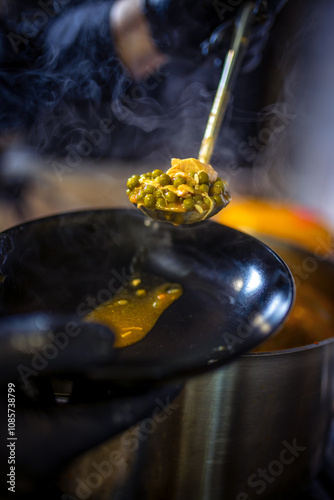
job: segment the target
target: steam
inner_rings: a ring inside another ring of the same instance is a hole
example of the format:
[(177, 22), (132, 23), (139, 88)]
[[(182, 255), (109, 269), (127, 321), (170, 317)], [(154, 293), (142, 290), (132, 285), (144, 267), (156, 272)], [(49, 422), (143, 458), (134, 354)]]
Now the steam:
[[(133, 82), (115, 55), (110, 35), (108, 18), (110, 2), (105, 1), (64, 8), (67, 2), (59, 0), (57, 12), (44, 9), (44, 26), (32, 37), (36, 10), (27, 11), (18, 26), (8, 25), (5, 31), (6, 65), (0, 72), (0, 85), (3, 97), (0, 112), (1, 123), (9, 130), (25, 126), (28, 141), (37, 151), (55, 156), (87, 157), (141, 158), (150, 161), (169, 162), (171, 157), (185, 157), (197, 155), (222, 68), (209, 59), (198, 68), (195, 61), (174, 62), (165, 66), (141, 82)], [(289, 151), (286, 140), (291, 138), (291, 130), (294, 126), (296, 113), (293, 100), (296, 90), (296, 78), (294, 72), (289, 71), (290, 77), (285, 79), (284, 90), (266, 98), (272, 103), (258, 113), (262, 97), (261, 90), (266, 77), (266, 63), (249, 75), (241, 74), (214, 152), (212, 162), (221, 174), (236, 185), (244, 173), (240, 166), (256, 165), (252, 190), (264, 191), (275, 184), (277, 193), (285, 189), (284, 176), (277, 173), (275, 166), (279, 162), (287, 164)], [(17, 45), (18, 53), (14, 54), (10, 33), (25, 37), (26, 41)], [(285, 72), (290, 62), (286, 57), (289, 48), (282, 51), (281, 71)], [(302, 43), (305, 30), (304, 26), (296, 35), (293, 43), (297, 46)], [(108, 122), (108, 133), (103, 125)]]
[[(0, 82), (3, 99), (0, 114), (2, 126), (10, 129), (24, 125), (29, 127), (34, 122), (42, 122), (50, 111), (56, 115), (59, 111), (58, 105), (64, 111), (64, 103), (78, 102), (91, 103), (98, 106), (102, 101), (102, 95), (106, 88), (112, 88), (114, 82), (122, 75), (124, 80), (124, 73), (120, 68), (120, 64), (114, 55), (110, 38), (108, 13), (110, 8), (110, 2), (101, 2), (93, 6), (88, 4), (77, 8), (71, 8), (65, 15), (59, 14), (56, 19), (51, 17), (44, 22), (49, 24), (45, 41), (43, 29), (38, 33), (36, 15), (44, 13), (33, 10), (22, 14), (22, 22), (4, 27), (3, 42), (5, 63), (0, 73)], [(77, 125), (78, 120), (74, 119), (73, 127)], [(32, 132), (36, 135), (36, 129)]]
[[(64, 13), (59, 0), (57, 12), (49, 11), (26, 10), (18, 23), (4, 28), (8, 64), (0, 71), (0, 85), (3, 97), (0, 115), (2, 127), (8, 130), (25, 128), (28, 141), (38, 152), (60, 156), (68, 155), (69, 150), (77, 152), (91, 132), (100, 129), (101, 121), (110, 120), (113, 130), (96, 145), (93, 140), (92, 156), (112, 156), (116, 158), (140, 158), (151, 161), (170, 161), (171, 157), (196, 156), (205, 127), (220, 74), (220, 67), (212, 72), (212, 61), (198, 69), (193, 61), (184, 61), (162, 68), (141, 82), (133, 82), (128, 76), (115, 54), (110, 38), (108, 17), (110, 2), (90, 3), (68, 9)], [(229, 146), (225, 136), (224, 147), (216, 156), (224, 159)], [(40, 29), (36, 30), (36, 19), (40, 19)]]

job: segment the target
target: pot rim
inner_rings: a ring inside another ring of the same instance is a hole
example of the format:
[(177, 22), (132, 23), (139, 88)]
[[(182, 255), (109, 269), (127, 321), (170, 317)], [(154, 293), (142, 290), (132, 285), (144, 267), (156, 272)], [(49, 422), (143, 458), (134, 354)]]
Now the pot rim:
[[(326, 339), (301, 346), (292, 348), (280, 349), (273, 351), (249, 352), (241, 355), (242, 358), (249, 357), (266, 357), (282, 355), (287, 355), (324, 347), (325, 346), (334, 343), (334, 336)], [(249, 233), (251, 234), (260, 241), (262, 241), (276, 252), (280, 256), (279, 250), (272, 247), (275, 243), (304, 254), (309, 255), (313, 254), (307, 249), (298, 244), (287, 239), (280, 238), (254, 231), (254, 233)], [(330, 255), (326, 261), (334, 270), (334, 255)], [(297, 295), (297, 290), (294, 291)]]
[(240, 357), (264, 357), (282, 355), (282, 354), (286, 355), (299, 352), (307, 351), (324, 347), (326, 345), (334, 343), (334, 337), (330, 337), (330, 338), (317, 342), (303, 346), (292, 348), (283, 349), (272, 351), (254, 352), (250, 352), (243, 355)]

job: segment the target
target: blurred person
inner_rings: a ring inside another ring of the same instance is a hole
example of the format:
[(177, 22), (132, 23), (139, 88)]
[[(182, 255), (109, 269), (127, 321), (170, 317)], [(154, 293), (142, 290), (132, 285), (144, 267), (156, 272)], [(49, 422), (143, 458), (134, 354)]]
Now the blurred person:
[[(206, 0), (202, 2), (167, 0), (131, 0), (105, 1), (81, 0), (30, 1), (22, 7), (22, 2), (16, 2), (16, 20), (6, 18), (7, 27), (2, 28), (3, 44), (6, 48), (0, 77), (3, 99), (1, 114), (2, 129), (25, 128), (30, 143), (40, 151), (74, 155), (85, 136), (91, 144), (91, 154), (121, 158), (164, 159), (171, 156), (195, 156), (201, 139), (214, 94), (220, 77), (221, 67), (232, 36), (233, 22), (245, 1)], [(254, 3), (255, 19), (250, 44), (244, 61), (242, 83), (236, 93), (243, 103), (248, 100), (249, 109), (256, 109), (261, 92), (252, 76), (259, 63), (268, 38), (268, 33), (285, 0), (258, 1)], [(238, 133), (232, 127), (226, 140), (233, 150), (240, 141)]]

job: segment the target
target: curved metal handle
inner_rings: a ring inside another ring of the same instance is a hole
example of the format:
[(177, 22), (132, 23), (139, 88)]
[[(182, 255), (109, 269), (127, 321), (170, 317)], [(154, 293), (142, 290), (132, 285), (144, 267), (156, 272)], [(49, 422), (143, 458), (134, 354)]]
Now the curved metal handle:
[(240, 17), (237, 18), (235, 25), (235, 30), (231, 47), (226, 56), (223, 67), (221, 77), (210, 114), (198, 156), (199, 160), (205, 163), (209, 163), (229, 101), (231, 91), (234, 84), (236, 74), (237, 74), (249, 42), (249, 36), (248, 29), (253, 18), (253, 11), (255, 6), (254, 2), (247, 2), (243, 8)]

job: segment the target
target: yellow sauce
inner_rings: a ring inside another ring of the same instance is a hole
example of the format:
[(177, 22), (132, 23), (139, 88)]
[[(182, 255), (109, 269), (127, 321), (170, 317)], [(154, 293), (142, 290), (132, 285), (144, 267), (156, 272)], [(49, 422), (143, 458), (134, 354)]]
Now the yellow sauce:
[(132, 280), (130, 284), (120, 292), (115, 295), (111, 300), (100, 305), (85, 317), (85, 321), (94, 321), (105, 325), (111, 329), (115, 335), (115, 347), (120, 348), (128, 346), (142, 340), (153, 327), (163, 312), (176, 300), (182, 295), (182, 287), (178, 284), (165, 282), (160, 278), (146, 275)]

